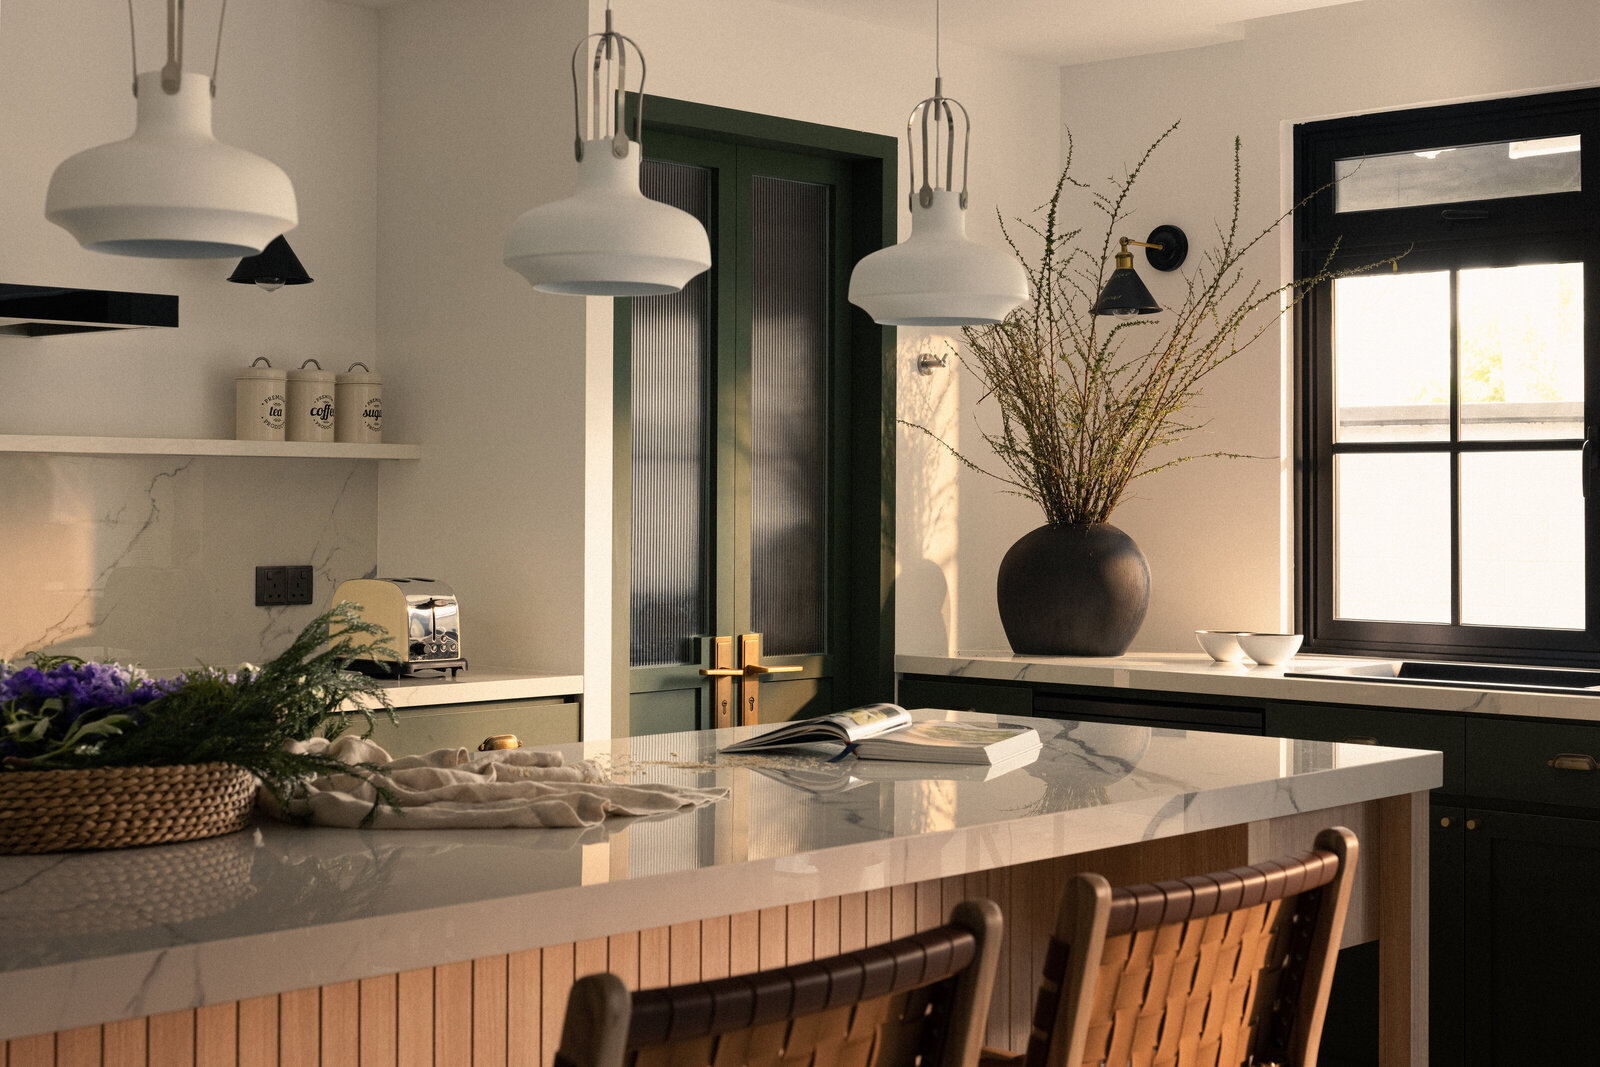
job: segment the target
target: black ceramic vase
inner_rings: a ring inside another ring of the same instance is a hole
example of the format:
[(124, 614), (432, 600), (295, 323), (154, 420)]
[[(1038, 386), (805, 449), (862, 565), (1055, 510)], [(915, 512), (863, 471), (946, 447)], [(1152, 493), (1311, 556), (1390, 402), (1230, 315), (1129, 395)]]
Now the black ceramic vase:
[(1045, 525), (1030, 532), (1013, 545), (1000, 564), (996, 589), (999, 611), (1010, 646), (1016, 654), (1047, 655), (1114, 656), (1124, 652), (1136, 636), (1147, 611), (1150, 585), (1148, 565), (1140, 549), (1126, 533), (1108, 523), (1085, 525)]

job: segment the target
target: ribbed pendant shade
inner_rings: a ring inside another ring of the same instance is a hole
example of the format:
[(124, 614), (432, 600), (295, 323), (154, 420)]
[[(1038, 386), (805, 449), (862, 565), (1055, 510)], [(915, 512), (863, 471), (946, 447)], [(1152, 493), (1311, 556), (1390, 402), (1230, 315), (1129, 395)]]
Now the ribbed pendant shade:
[(137, 128), (128, 139), (84, 150), (62, 162), (52, 176), (46, 200), (46, 218), (67, 230), (86, 249), (112, 254), (156, 258), (234, 258), (259, 253), (272, 239), (297, 225), (297, 208), (293, 186), (282, 168), (256, 155), (218, 141), (212, 133), (211, 77), (202, 73), (183, 73), (176, 93), (163, 92), (161, 73), (153, 70), (137, 76)]
[(705, 229), (692, 215), (644, 196), (638, 183), (642, 150), (637, 143), (627, 141), (627, 156), (618, 159), (612, 152), (613, 138), (586, 141), (573, 196), (525, 211), (510, 228), (504, 242), (504, 262), (541, 291), (577, 295), (614, 296), (646, 296), (675, 292), (711, 265), (710, 245)]
[[(541, 291), (586, 296), (650, 296), (676, 292), (711, 265), (710, 243), (703, 225), (690, 214), (644, 196), (640, 187), (645, 89), (644, 56), (634, 41), (615, 31), (609, 1), (605, 10), (605, 31), (581, 39), (572, 56), (575, 156), (579, 166), (576, 189), (570, 197), (531, 209), (518, 218), (505, 237), (503, 261)], [(594, 41), (589, 127), (586, 137), (579, 83), (579, 59), (589, 42)], [(627, 135), (625, 119), (628, 54), (631, 49), (639, 74), (632, 138)]]
[(912, 232), (906, 241), (871, 254), (858, 262), (850, 278), (849, 300), (867, 312), (878, 323), (889, 325), (948, 326), (991, 324), (1003, 320), (1005, 315), (1028, 299), (1027, 276), (1015, 257), (968, 239), (965, 232), (965, 215), (958, 192), (931, 190), (931, 204), (924, 208), (916, 199), (912, 205)]

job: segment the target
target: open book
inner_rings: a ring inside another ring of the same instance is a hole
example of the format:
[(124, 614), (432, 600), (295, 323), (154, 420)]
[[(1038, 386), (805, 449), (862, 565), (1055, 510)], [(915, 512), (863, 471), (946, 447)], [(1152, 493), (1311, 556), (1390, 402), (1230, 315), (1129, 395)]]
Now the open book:
[(875, 704), (835, 714), (792, 722), (721, 749), (729, 753), (761, 752), (795, 745), (822, 742), (843, 742), (862, 759), (902, 760), (978, 764), (992, 764), (1039, 747), (1039, 734), (1030, 727), (1009, 724), (983, 725), (966, 722), (935, 720), (914, 722), (906, 710), (894, 704)]

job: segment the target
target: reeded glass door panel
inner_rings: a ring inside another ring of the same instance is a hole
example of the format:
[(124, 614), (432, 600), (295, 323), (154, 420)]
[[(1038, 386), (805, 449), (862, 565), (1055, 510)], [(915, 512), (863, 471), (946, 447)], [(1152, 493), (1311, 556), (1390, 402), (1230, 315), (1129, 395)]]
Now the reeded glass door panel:
[(1333, 284), (1333, 331), (1336, 417), (1335, 440), (1341, 442), (1445, 441), (1450, 439), (1451, 320), (1450, 274), (1446, 271), (1402, 274), (1375, 274), (1337, 279)]
[(1582, 630), (1585, 625), (1584, 510), (1581, 485), (1580, 452), (1573, 451), (1470, 453), (1461, 455), (1461, 621), (1465, 624), (1516, 626)]
[[(710, 271), (697, 276), (676, 294), (632, 299), (630, 607), (631, 666), (647, 666), (696, 662), (692, 637), (707, 632), (708, 590), (708, 508), (712, 473), (708, 442), (708, 393), (714, 348)], [(713, 174), (704, 168), (646, 159), (641, 165), (641, 187), (647, 196), (682, 209), (708, 223)]]
[(1341, 159), (1334, 163), (1335, 212), (1366, 211), (1579, 191), (1581, 187), (1581, 138), (1577, 135), (1448, 147)]
[(750, 487), (751, 628), (764, 634), (764, 652), (773, 656), (824, 652), (828, 545), (828, 412), (831, 269), (830, 189), (823, 185), (758, 176), (753, 180), (754, 256), (751, 362)]
[(1580, 262), (1462, 270), (1459, 275), (1459, 361), (1462, 440), (1583, 438), (1584, 357), (1583, 344), (1583, 267)]
[(1445, 454), (1347, 454), (1335, 456), (1335, 613), (1337, 618), (1420, 623), (1448, 623), (1451, 619), (1451, 542), (1449, 457)]

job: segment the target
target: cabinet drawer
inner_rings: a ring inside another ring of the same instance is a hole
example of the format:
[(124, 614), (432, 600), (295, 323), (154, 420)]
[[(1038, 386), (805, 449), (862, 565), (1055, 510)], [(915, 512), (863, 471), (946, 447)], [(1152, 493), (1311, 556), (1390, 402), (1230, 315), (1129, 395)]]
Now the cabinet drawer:
[(1600, 809), (1600, 749), (1600, 726), (1579, 723), (1507, 721), (1483, 717), (1467, 720), (1467, 786), (1472, 795), (1535, 803)]
[(1047, 718), (1094, 721), (1229, 733), (1259, 735), (1263, 733), (1263, 714), (1260, 707), (1239, 707), (1178, 703), (1155, 698), (1118, 698), (1051, 689), (1035, 693), (1032, 714)]
[(1375, 744), (1385, 746), (1442, 751), (1444, 764), (1441, 792), (1460, 795), (1464, 789), (1467, 746), (1464, 722), (1457, 716), (1423, 714), (1389, 709), (1357, 708), (1332, 705), (1294, 705), (1272, 704), (1266, 708), (1265, 725), (1267, 735), (1311, 740)]
[(977, 681), (955, 680), (915, 676), (902, 676), (899, 682), (897, 701), (906, 708), (934, 708), (968, 710), (1005, 716), (1027, 716), (1032, 714), (1033, 693), (1029, 687)]
[[(486, 737), (502, 733), (516, 734), (525, 747), (579, 740), (580, 705), (576, 702), (555, 700), (518, 700), (415, 707), (395, 708), (396, 723), (379, 716), (371, 738), (393, 756), (422, 753), (441, 748), (463, 747), (474, 750)], [(365, 726), (359, 719), (351, 727), (358, 734)]]

